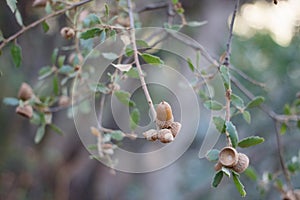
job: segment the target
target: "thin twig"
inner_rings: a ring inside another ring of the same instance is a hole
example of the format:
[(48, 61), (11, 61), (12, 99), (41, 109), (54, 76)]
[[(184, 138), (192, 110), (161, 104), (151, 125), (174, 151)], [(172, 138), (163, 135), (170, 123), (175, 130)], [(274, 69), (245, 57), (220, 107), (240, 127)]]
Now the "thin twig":
[[(226, 46), (226, 54), (223, 65), (224, 65), (229, 68), (230, 63), (231, 49), (232, 40), (233, 34), (233, 28), (237, 11), (237, 9), (239, 5), (239, 0), (236, 0), (236, 1), (233, 13), (232, 18), (230, 25), (229, 36)], [(226, 101), (225, 108), (225, 120), (226, 122), (230, 122), (231, 113), (230, 112), (231, 96), (232, 92), (230, 84), (229, 85), (227, 89), (226, 87), (225, 96)], [(228, 133), (226, 130), (226, 135), (228, 146), (232, 146), (232, 143)]]
[(279, 122), (274, 120), (275, 128), (276, 135), (277, 147), (279, 158), (280, 164), (285, 178), (288, 186), (289, 188), (289, 190), (293, 191), (293, 185), (292, 185), (288, 170), (285, 164), (284, 158), (283, 155), (283, 148), (281, 142), (279, 127)]
[(222, 63), (226, 66), (229, 66), (230, 62), (231, 51), (231, 47), (233, 34), (233, 29), (236, 16), (237, 11), (239, 4), (239, 0), (236, 0), (235, 6), (234, 9), (232, 16), (232, 17), (230, 25), (229, 35), (228, 40), (226, 46), (226, 55), (224, 61), (224, 63)]
[(201, 56), (202, 54), (204, 58), (214, 66), (217, 67), (219, 67), (219, 64), (217, 60), (213, 58), (203, 46), (198, 43), (190, 41), (191, 40), (186, 40), (185, 38), (178, 34), (175, 34), (171, 31), (166, 32), (171, 36), (179, 41), (180, 41), (196, 50), (201, 52)]
[(98, 126), (100, 130), (102, 127), (103, 112), (104, 108), (105, 96), (105, 94), (101, 94), (100, 101), (100, 106), (98, 116)]
[(52, 13), (32, 23), (27, 26), (24, 27), (16, 33), (8, 38), (4, 40), (3, 41), (0, 45), (0, 50), (4, 47), (10, 42), (14, 40), (23, 34), (27, 31), (33, 28), (42, 23), (48, 19), (49, 19), (56, 16), (60, 15), (66, 12), (67, 11), (82, 5), (90, 2), (94, 0), (85, 0), (80, 2), (70, 5), (72, 6), (67, 6), (67, 7), (63, 9)]
[(130, 25), (131, 29), (130, 32), (130, 36), (133, 48), (134, 54), (134, 58), (137, 70), (138, 70), (139, 76), (141, 83), (141, 85), (148, 103), (151, 111), (152, 119), (155, 119), (156, 115), (156, 112), (150, 95), (144, 78), (144, 74), (143, 74), (139, 60), (138, 53), (135, 36), (134, 18), (133, 13), (131, 0), (127, 0), (128, 4), (128, 9), (130, 21)]
[(168, 6), (168, 2), (159, 2), (155, 3), (147, 5), (138, 11), (136, 12), (140, 13), (145, 11), (149, 11), (158, 9), (165, 8)]
[(266, 87), (264, 83), (259, 82), (250, 77), (242, 71), (235, 67), (231, 65), (229, 65), (229, 68), (233, 71), (237, 73), (239, 75), (244, 79), (253, 84), (254, 85), (256, 85), (260, 87), (264, 88)]

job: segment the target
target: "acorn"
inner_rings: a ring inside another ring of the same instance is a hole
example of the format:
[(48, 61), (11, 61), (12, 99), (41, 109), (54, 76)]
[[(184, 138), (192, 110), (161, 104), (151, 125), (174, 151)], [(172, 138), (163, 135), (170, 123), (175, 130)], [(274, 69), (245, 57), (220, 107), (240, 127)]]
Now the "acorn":
[(32, 89), (31, 86), (24, 82), (23, 82), (19, 90), (18, 94), (18, 98), (24, 101), (25, 101), (31, 98), (34, 94)]
[(231, 167), (235, 166), (238, 162), (238, 152), (232, 147), (225, 147), (220, 151), (219, 156), (219, 161), (223, 166), (227, 167)]
[(174, 139), (174, 138), (171, 131), (168, 129), (162, 129), (158, 131), (158, 139), (163, 143), (169, 143), (173, 141)]
[(143, 133), (144, 137), (148, 140), (150, 141), (154, 141), (158, 139), (158, 134), (156, 130), (152, 129), (149, 130)]
[(156, 110), (156, 124), (159, 129), (169, 128), (174, 121), (174, 120), (171, 107), (167, 102), (163, 101), (161, 103), (157, 105)]
[(249, 164), (249, 160), (248, 156), (242, 153), (238, 153), (238, 161), (236, 165), (234, 165), (232, 169), (236, 172), (238, 173), (242, 173), (243, 172), (248, 168)]
[(289, 190), (283, 195), (282, 200), (300, 200), (300, 190), (298, 189), (294, 189), (296, 190)]
[(31, 105), (26, 105), (22, 106), (18, 106), (16, 109), (16, 113), (22, 116), (27, 118), (31, 118), (33, 115), (33, 109)]
[(63, 27), (60, 32), (61, 36), (66, 39), (70, 39), (74, 37), (75, 36), (75, 32), (74, 29), (73, 29), (69, 27)]
[(176, 136), (179, 132), (181, 130), (181, 126), (183, 126), (178, 122), (174, 122), (170, 125), (169, 129), (171, 130), (173, 137), (177, 137)]

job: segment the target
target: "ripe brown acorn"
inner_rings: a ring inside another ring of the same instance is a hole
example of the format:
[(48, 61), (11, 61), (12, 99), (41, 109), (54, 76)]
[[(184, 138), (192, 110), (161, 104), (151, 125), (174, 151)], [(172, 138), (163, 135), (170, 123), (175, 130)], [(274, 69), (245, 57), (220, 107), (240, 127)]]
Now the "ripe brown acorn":
[(162, 129), (170, 127), (174, 120), (172, 112), (172, 108), (171, 107), (167, 102), (163, 101), (161, 103), (157, 105), (156, 110), (156, 124), (159, 129)]
[(73, 29), (69, 27), (63, 27), (60, 32), (61, 36), (66, 39), (70, 39), (74, 37), (75, 36), (75, 32), (74, 29)]
[(31, 86), (26, 83), (23, 82), (19, 90), (18, 94), (18, 98), (24, 101), (25, 101), (31, 98), (34, 94), (32, 89)]
[(238, 173), (242, 173), (243, 172), (248, 168), (249, 164), (249, 160), (248, 156), (242, 153), (238, 153), (238, 161), (236, 165), (234, 165), (232, 169), (236, 172)]

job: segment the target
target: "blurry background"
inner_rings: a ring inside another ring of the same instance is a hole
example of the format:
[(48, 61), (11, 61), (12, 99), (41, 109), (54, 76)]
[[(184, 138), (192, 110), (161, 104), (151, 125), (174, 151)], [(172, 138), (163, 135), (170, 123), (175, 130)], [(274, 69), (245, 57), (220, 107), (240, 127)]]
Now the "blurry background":
[[(233, 184), (229, 184), (229, 180), (225, 177), (217, 189), (211, 188), (211, 181), (214, 173), (213, 164), (204, 159), (198, 159), (198, 154), (204, 135), (198, 134), (193, 143), (185, 154), (170, 166), (155, 172), (144, 174), (129, 174), (117, 171), (115, 175), (110, 170), (97, 161), (90, 159), (87, 151), (81, 143), (75, 129), (73, 120), (67, 118), (66, 111), (57, 112), (53, 117), (54, 121), (65, 133), (64, 137), (48, 131), (41, 144), (35, 145), (33, 140), (36, 128), (25, 119), (15, 114), (15, 108), (6, 106), (0, 103), (0, 199), (28, 199), (32, 200), (41, 199), (144, 199), (241, 199)], [(242, 83), (255, 94), (265, 96), (267, 104), (277, 113), (282, 113), (284, 105), (293, 101), (300, 90), (300, 36), (299, 32), (300, 20), (299, 12), (300, 6), (298, 0), (280, 1), (278, 6), (266, 1), (243, 1), (236, 24), (232, 53), (232, 64), (257, 81), (266, 83), (266, 88), (257, 87), (237, 76)], [(50, 21), (52, 32), (44, 34), (41, 27), (37, 27), (22, 35), (18, 40), (23, 50), (23, 58), (22, 67), (18, 69), (14, 67), (7, 47), (3, 50), (0, 60), (0, 69), (3, 74), (0, 78), (0, 100), (4, 97), (16, 97), (21, 82), (27, 82), (34, 86), (37, 82), (37, 73), (40, 68), (50, 63), (51, 53), (56, 46), (61, 46), (67, 43), (59, 35), (59, 28), (66, 24), (64, 16), (60, 16)], [(249, 155), (252, 167), (256, 170), (258, 175), (253, 181), (244, 175), (240, 176), (247, 190), (247, 199), (280, 199), (280, 193), (272, 187), (268, 187), (264, 190), (260, 187), (262, 175), (266, 172), (276, 172), (281, 170), (277, 153), (273, 121), (257, 107), (251, 111), (253, 121), (250, 125), (237, 118), (233, 119), (238, 128), (241, 138), (251, 135), (258, 135), (267, 139), (264, 144), (247, 149), (245, 153)], [(183, 5), (187, 19), (201, 21), (206, 19), (209, 23), (202, 27), (182, 31), (206, 47), (211, 54), (216, 58), (223, 53), (228, 36), (228, 19), (234, 7), (234, 2), (229, 0), (201, 0), (197, 1), (183, 0)], [(298, 155), (300, 138), (299, 131), (295, 128), (290, 128), (282, 138), (284, 151), (286, 160), (290, 160), (294, 155)], [(3, 0), (0, 5), (0, 27), (6, 37), (13, 34), (19, 29), (11, 12)], [(20, 1), (18, 5), (26, 25), (37, 19), (44, 13), (44, 9), (33, 9), (30, 1)], [(144, 26), (161, 26), (167, 17), (165, 10), (141, 13), (140, 19)], [(292, 180), (296, 188), (300, 188), (300, 180), (296, 173)], [(141, 8), (151, 1), (136, 1), (136, 8)], [(221, 138), (217, 146), (221, 147), (224, 143)]]

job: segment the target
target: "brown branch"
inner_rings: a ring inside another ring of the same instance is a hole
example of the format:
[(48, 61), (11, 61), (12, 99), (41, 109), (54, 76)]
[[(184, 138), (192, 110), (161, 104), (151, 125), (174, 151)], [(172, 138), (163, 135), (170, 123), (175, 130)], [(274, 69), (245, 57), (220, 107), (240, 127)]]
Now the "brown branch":
[(139, 60), (138, 53), (135, 36), (134, 18), (133, 13), (131, 0), (127, 0), (128, 4), (128, 9), (130, 21), (130, 25), (131, 29), (130, 32), (130, 36), (133, 48), (134, 54), (134, 58), (137, 70), (138, 70), (140, 80), (141, 84), (143, 90), (148, 103), (151, 111), (152, 119), (153, 120), (155, 119), (156, 115), (156, 111), (155, 111), (153, 103), (147, 87), (141, 67)]
[(229, 35), (228, 40), (226, 46), (226, 55), (224, 61), (224, 63), (223, 64), (228, 67), (230, 63), (231, 49), (232, 40), (233, 34), (233, 29), (236, 16), (238, 5), (239, 7), (239, 0), (236, 0), (236, 1), (234, 9), (232, 16), (232, 17), (230, 25)]
[(140, 13), (146, 11), (156, 10), (158, 9), (165, 8), (169, 5), (168, 4), (167, 2), (158, 2), (156, 3), (155, 3), (147, 5), (138, 11), (136, 12)]
[(264, 83), (259, 82), (250, 77), (242, 71), (235, 67), (231, 65), (229, 65), (229, 68), (233, 71), (235, 72), (243, 78), (254, 85), (256, 85), (260, 87), (264, 88), (266, 87)]
[(0, 45), (0, 50), (4, 47), (10, 42), (14, 40), (23, 34), (27, 31), (33, 28), (42, 23), (48, 19), (49, 19), (56, 16), (60, 15), (66, 12), (67, 11), (82, 5), (88, 3), (92, 1), (93, 0), (86, 0), (79, 2), (66, 7), (67, 8), (61, 9), (63, 10), (56, 11), (36, 21), (32, 23), (27, 26), (24, 27), (16, 33), (8, 38), (4, 40), (3, 41)]
[(168, 34), (179, 41), (180, 41), (196, 50), (201, 52), (201, 56), (202, 54), (204, 58), (214, 66), (217, 67), (219, 67), (219, 64), (217, 60), (213, 58), (203, 46), (195, 42), (190, 41), (185, 39), (185, 38), (178, 34), (174, 34), (173, 32), (169, 31)]
[[(233, 28), (237, 11), (237, 9), (239, 5), (239, 0), (236, 0), (236, 1), (232, 17), (230, 25), (229, 36), (226, 46), (226, 54), (223, 65), (225, 65), (229, 70), (231, 52), (231, 48), (233, 33)], [(226, 87), (225, 96), (226, 101), (225, 108), (225, 121), (229, 123), (231, 115), (230, 111), (231, 97), (232, 92), (230, 84), (229, 84), (227, 89)], [(229, 134), (226, 130), (226, 134), (227, 142), (228, 146), (232, 146), (232, 143), (229, 136)]]
[(281, 142), (279, 127), (279, 122), (274, 120), (275, 128), (276, 135), (277, 147), (279, 158), (280, 164), (285, 178), (288, 186), (289, 188), (289, 190), (293, 191), (293, 185), (292, 185), (288, 170), (285, 164), (284, 158), (283, 155), (283, 148)]

